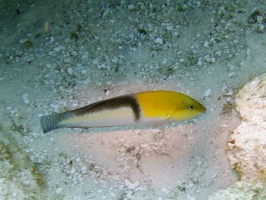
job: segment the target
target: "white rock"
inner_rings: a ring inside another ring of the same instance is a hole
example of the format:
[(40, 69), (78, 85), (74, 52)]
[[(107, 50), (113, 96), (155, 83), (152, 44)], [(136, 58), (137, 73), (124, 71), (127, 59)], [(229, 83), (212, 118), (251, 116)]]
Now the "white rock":
[(211, 89), (209, 88), (207, 88), (206, 90), (205, 88), (204, 97), (208, 97), (211, 93)]
[(84, 173), (88, 172), (87, 171), (87, 166), (82, 166), (81, 168), (81, 172)]
[(173, 30), (173, 26), (171, 25), (167, 25), (166, 28), (166, 30), (171, 31), (169, 30)]
[(12, 197), (17, 197), (17, 193), (16, 192), (12, 192)]
[(235, 72), (231, 72), (230, 74), (229, 72), (229, 77), (231, 77), (231, 78), (235, 76)]
[(198, 66), (202, 66), (203, 62), (202, 64), (202, 60), (198, 60), (197, 64)]
[(89, 55), (85, 54), (83, 55), (82, 55), (81, 59), (83, 60), (88, 58), (88, 56)]
[(63, 188), (57, 188), (56, 191), (57, 194), (60, 194), (63, 190)]
[(10, 110), (11, 112), (12, 108), (11, 106), (7, 106), (6, 108), (9, 112)]
[(61, 49), (59, 47), (55, 47), (53, 50), (56, 52), (59, 52)]
[(25, 104), (29, 104), (28, 94), (23, 94), (22, 99), (23, 97), (23, 101)]
[(134, 182), (136, 183), (131, 183), (127, 178), (125, 181), (125, 185), (129, 188), (127, 189), (131, 189), (132, 190), (138, 187), (139, 185), (139, 181)]
[(215, 58), (211, 58), (209, 62), (211, 63), (215, 63), (216, 59)]
[(23, 44), (28, 40), (26, 38), (23, 38), (19, 40), (20, 45), (21, 44)]
[(228, 126), (228, 125), (224, 123), (224, 124), (221, 125), (222, 128), (227, 128)]
[(74, 174), (76, 170), (75, 169), (74, 167), (72, 168), (70, 173), (73, 174)]
[(134, 5), (133, 4), (129, 4), (128, 7), (129, 10), (133, 10), (134, 9)]
[(71, 61), (71, 59), (69, 58), (64, 58), (63, 61), (65, 63), (70, 63)]
[(67, 73), (71, 75), (72, 73), (73, 75), (73, 71), (72, 68), (69, 67), (67, 70)]
[(163, 39), (159, 37), (158, 36), (155, 40), (155, 43), (158, 44), (163, 44)]
[(239, 173), (241, 181), (257, 181), (259, 180), (266, 181), (266, 136), (266, 74), (256, 78), (252, 81), (247, 84), (240, 90), (236, 96), (236, 108), (239, 112), (242, 120), (241, 124), (232, 132), (228, 141), (228, 157), (233, 168)]
[(205, 47), (209, 47), (209, 45), (208, 41), (205, 41), (204, 46)]
[(117, 63), (118, 62), (118, 58), (115, 56), (112, 60), (113, 63)]
[(100, 64), (99, 63), (99, 60), (97, 58), (93, 60), (92, 63), (96, 65)]
[(107, 91), (106, 89), (105, 94), (107, 97), (110, 93), (110, 91), (108, 90)]
[(54, 37), (50, 37), (50, 41), (52, 44), (55, 40)]

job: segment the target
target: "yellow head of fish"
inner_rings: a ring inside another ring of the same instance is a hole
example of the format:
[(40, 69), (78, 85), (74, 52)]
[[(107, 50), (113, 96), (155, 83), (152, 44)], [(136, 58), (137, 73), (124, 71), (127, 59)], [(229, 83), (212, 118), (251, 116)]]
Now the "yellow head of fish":
[(184, 94), (171, 91), (157, 91), (155, 92), (148, 92), (138, 93), (137, 96), (138, 102), (142, 109), (143, 115), (146, 117), (162, 117), (165, 119), (172, 119), (178, 121), (188, 120), (198, 116), (202, 113), (206, 112), (206, 108), (200, 103), (194, 99)]

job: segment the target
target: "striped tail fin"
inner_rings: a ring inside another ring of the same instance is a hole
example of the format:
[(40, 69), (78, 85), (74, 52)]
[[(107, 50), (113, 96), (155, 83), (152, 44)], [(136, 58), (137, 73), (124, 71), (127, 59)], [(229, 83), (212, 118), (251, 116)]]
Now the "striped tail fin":
[(43, 133), (46, 133), (56, 129), (61, 128), (64, 126), (60, 125), (60, 122), (73, 116), (73, 113), (72, 113), (68, 111), (66, 112), (61, 113), (57, 114), (53, 114), (51, 115), (42, 116), (40, 120), (41, 127), (43, 131)]

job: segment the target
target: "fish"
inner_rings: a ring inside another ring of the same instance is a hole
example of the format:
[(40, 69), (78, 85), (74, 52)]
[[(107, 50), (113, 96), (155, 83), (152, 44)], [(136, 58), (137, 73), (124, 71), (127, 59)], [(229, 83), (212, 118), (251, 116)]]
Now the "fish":
[(40, 122), (43, 133), (46, 133), (59, 128), (86, 128), (105, 127), (124, 126), (135, 125), (139, 126), (144, 125), (149, 125), (153, 126), (165, 124), (177, 121), (184, 121), (192, 119), (206, 112), (206, 108), (200, 103), (186, 94), (180, 93), (174, 91), (160, 90), (155, 91), (147, 91), (120, 96), (96, 102), (86, 106), (65, 112), (42, 116)]

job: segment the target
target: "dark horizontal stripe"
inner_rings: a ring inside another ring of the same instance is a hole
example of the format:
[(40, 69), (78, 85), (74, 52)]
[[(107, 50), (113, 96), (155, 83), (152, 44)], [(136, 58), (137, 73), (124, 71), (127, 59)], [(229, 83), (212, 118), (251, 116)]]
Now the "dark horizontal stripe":
[(93, 113), (98, 112), (105, 110), (111, 110), (120, 108), (125, 107), (130, 107), (132, 110), (134, 114), (134, 120), (137, 121), (140, 117), (140, 108), (134, 96), (132, 95), (127, 95), (125, 96), (117, 97), (109, 99), (94, 103), (84, 107), (82, 107), (72, 111), (75, 115), (81, 115)]

